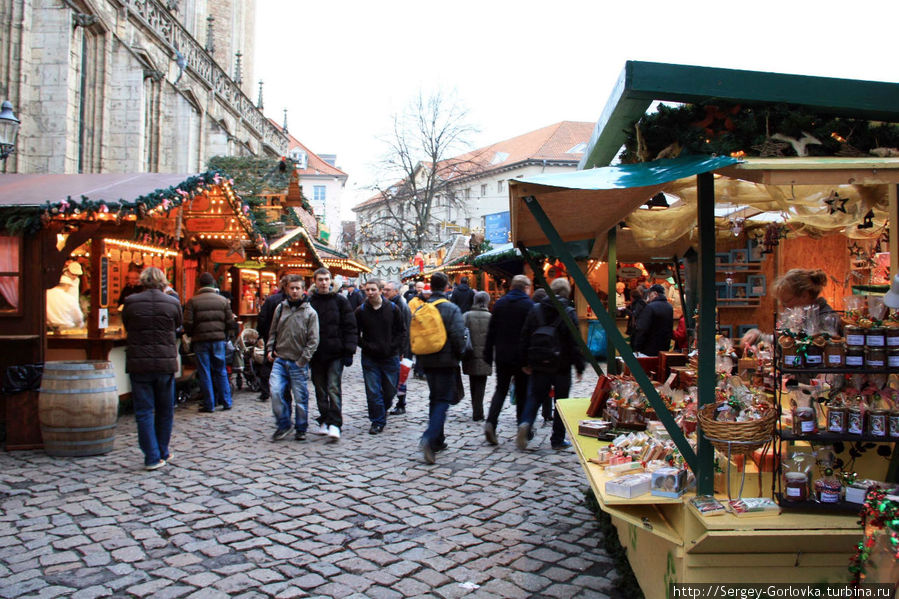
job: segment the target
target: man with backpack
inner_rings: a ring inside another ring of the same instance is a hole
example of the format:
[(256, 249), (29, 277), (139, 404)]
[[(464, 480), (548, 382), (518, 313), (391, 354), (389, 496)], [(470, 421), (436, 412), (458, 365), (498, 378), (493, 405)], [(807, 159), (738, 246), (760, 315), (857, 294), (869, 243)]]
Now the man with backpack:
[(355, 314), (358, 327), (359, 339), (358, 344), (362, 351), (361, 361), (368, 408), (368, 413), (371, 423), (369, 434), (375, 435), (382, 432), (386, 424), (386, 417), (397, 391), (400, 363), (400, 355), (402, 351), (406, 333), (402, 311), (390, 300), (385, 301), (382, 295), (382, 282), (377, 279), (366, 281), (364, 286), (366, 301), (356, 309)]
[[(547, 297), (532, 308), (521, 331), (520, 343), (523, 353), (522, 362), (528, 365), (522, 369), (531, 376), (525, 405), (516, 435), (516, 444), (519, 449), (526, 449), (539, 408), (548, 397), (551, 389), (555, 390), (554, 399), (568, 398), (571, 385), (571, 365), (575, 367), (580, 382), (585, 366), (585, 362), (568, 327), (563, 321), (551, 298)], [(569, 300), (570, 285), (566, 278), (557, 278), (551, 282), (550, 287), (555, 297), (564, 308), (567, 316), (576, 329), (578, 322), (576, 313)], [(550, 441), (553, 449), (564, 449), (572, 445), (565, 438), (565, 430), (559, 412), (555, 410)]]
[(343, 368), (351, 366), (357, 343), (357, 330), (355, 317), (348, 299), (333, 290), (331, 272), (326, 268), (319, 268), (313, 274), (314, 288), (309, 301), (318, 316), (319, 328), (319, 344), (310, 362), (310, 371), (319, 413), (318, 428), (312, 431), (317, 434), (326, 435), (333, 441), (339, 440), (342, 426), (342, 380)]
[(275, 309), (266, 346), (267, 359), (272, 365), (270, 380), (271, 404), (277, 428), (272, 437), (273, 442), (289, 436), (291, 415), (290, 404), (286, 397), (285, 390), (290, 385), (295, 407), (295, 440), (305, 440), (308, 423), (308, 365), (319, 344), (319, 333), (318, 316), (305, 297), (303, 277), (288, 274), (286, 299)]
[(467, 276), (463, 276), (459, 285), (454, 289), (450, 298), (452, 302), (458, 306), (463, 314), (464, 314), (470, 310), (472, 306), (475, 292), (469, 287), (469, 280)]
[(461, 401), (461, 372), (459, 366), (465, 346), (465, 328), (460, 308), (446, 299), (445, 291), (448, 281), (445, 274), (439, 272), (431, 275), (430, 284), (432, 294), (428, 301), (413, 313), (410, 329), (410, 339), (413, 353), (417, 355), (426, 377), (429, 390), (429, 419), (428, 426), (421, 438), (420, 445), (426, 463), (433, 465), (436, 461), (435, 453), (446, 448), (444, 426), (449, 406)]

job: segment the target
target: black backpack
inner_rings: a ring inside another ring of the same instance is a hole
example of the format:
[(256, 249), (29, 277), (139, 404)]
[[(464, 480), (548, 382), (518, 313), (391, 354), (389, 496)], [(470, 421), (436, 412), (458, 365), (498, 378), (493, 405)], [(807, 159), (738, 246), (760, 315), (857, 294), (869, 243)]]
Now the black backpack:
[(551, 324), (546, 324), (542, 308), (537, 308), (539, 325), (532, 334), (529, 343), (527, 352), (528, 364), (535, 372), (544, 373), (556, 373), (560, 369), (562, 349), (559, 328), (561, 321), (561, 315)]

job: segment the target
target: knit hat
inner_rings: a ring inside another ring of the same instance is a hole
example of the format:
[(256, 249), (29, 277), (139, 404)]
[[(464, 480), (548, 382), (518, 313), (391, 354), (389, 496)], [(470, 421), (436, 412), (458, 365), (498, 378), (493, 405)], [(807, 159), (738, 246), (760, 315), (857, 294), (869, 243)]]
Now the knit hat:
[(658, 284), (654, 284), (650, 287), (649, 291), (658, 293), (664, 296), (666, 293), (665, 289), (662, 285)]
[(213, 287), (215, 283), (214, 277), (211, 273), (205, 272), (200, 275), (198, 279), (198, 283), (200, 287)]

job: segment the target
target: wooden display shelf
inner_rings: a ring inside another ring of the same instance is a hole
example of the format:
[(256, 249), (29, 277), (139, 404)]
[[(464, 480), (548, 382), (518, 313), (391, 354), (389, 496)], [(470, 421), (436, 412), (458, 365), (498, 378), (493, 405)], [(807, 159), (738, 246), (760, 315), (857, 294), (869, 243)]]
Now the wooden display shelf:
[(719, 308), (753, 308), (761, 306), (761, 298), (755, 297), (749, 298), (718, 298), (717, 303)]
[(781, 439), (787, 441), (803, 441), (824, 443), (831, 444), (838, 441), (852, 442), (853, 441), (860, 441), (880, 443), (898, 443), (899, 439), (886, 436), (876, 436), (869, 434), (862, 434), (840, 433), (827, 431), (811, 434), (796, 434), (787, 430), (781, 430), (779, 433)]
[[(826, 513), (803, 513), (787, 509), (777, 516), (738, 517), (728, 513), (711, 517), (703, 516), (689, 503), (692, 493), (673, 499), (645, 495), (629, 499), (604, 495), (604, 486), (609, 477), (596, 465), (585, 460), (607, 443), (578, 435), (578, 422), (586, 417), (589, 398), (560, 399), (556, 404), (601, 509), (611, 516), (636, 577), (646, 597), (667, 597), (668, 583), (758, 582), (760, 568), (764, 568), (765, 582), (842, 582), (846, 580), (847, 564), (862, 536), (856, 514)], [(719, 502), (727, 499), (718, 495)]]
[(822, 503), (814, 501), (794, 502), (788, 501), (784, 501), (781, 493), (776, 493), (775, 498), (782, 509), (800, 512), (804, 512), (830, 514), (853, 514), (856, 518), (864, 506), (863, 505), (842, 500), (835, 503)]
[(715, 266), (716, 270), (716, 274), (731, 273), (760, 273), (763, 271), (761, 263), (717, 263)]

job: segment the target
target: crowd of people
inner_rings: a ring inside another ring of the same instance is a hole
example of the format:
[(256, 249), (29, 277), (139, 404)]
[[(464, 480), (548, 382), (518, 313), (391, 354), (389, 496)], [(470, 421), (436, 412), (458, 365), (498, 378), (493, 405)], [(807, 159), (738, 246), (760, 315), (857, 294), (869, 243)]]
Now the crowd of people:
[[(342, 370), (351, 365), (359, 349), (371, 436), (384, 432), (388, 418), (406, 414), (406, 375), (411, 369), (428, 383), (428, 422), (419, 442), (424, 462), (434, 464), (438, 453), (447, 447), (445, 425), (448, 411), (464, 397), (463, 376), (468, 376), (472, 420), (484, 422), (484, 434), (488, 444), (497, 445), (497, 420), (514, 383), (518, 447), (524, 449), (533, 436), (533, 426), (539, 411), (554, 425), (550, 443), (555, 450), (570, 447), (559, 415), (553, 415), (552, 397), (567, 397), (570, 388), (572, 365), (580, 378), (585, 362), (549, 297), (531, 299), (531, 280), (520, 274), (511, 280), (509, 290), (490, 310), (490, 294), (472, 289), (464, 276), (451, 292), (447, 275), (439, 272), (404, 291), (400, 282), (371, 279), (358, 288), (351, 284), (338, 287), (326, 267), (314, 272), (312, 289), (307, 290), (301, 275), (283, 276), (278, 290), (265, 299), (259, 311), (257, 329), (264, 346), (260, 400), (270, 402), (274, 423), (273, 442), (291, 435), (299, 441), (314, 433), (338, 442), (343, 425)], [(147, 470), (159, 469), (172, 459), (169, 443), (172, 432), (179, 335), (195, 357), (203, 414), (233, 407), (226, 363), (226, 348), (239, 329), (228, 299), (216, 289), (214, 276), (205, 272), (198, 278), (198, 289), (182, 310), (161, 270), (151, 267), (141, 272), (134, 290), (123, 299), (123, 322), (128, 336), (127, 369), (131, 381), (139, 443)], [(578, 318), (569, 300), (571, 290), (567, 279), (556, 279), (550, 288), (576, 327)], [(484, 395), (495, 364), (497, 383), (485, 415)], [(318, 418), (310, 424), (309, 380), (316, 398)], [(550, 340), (536, 350), (532, 339)], [(542, 350), (551, 359), (535, 358)]]

